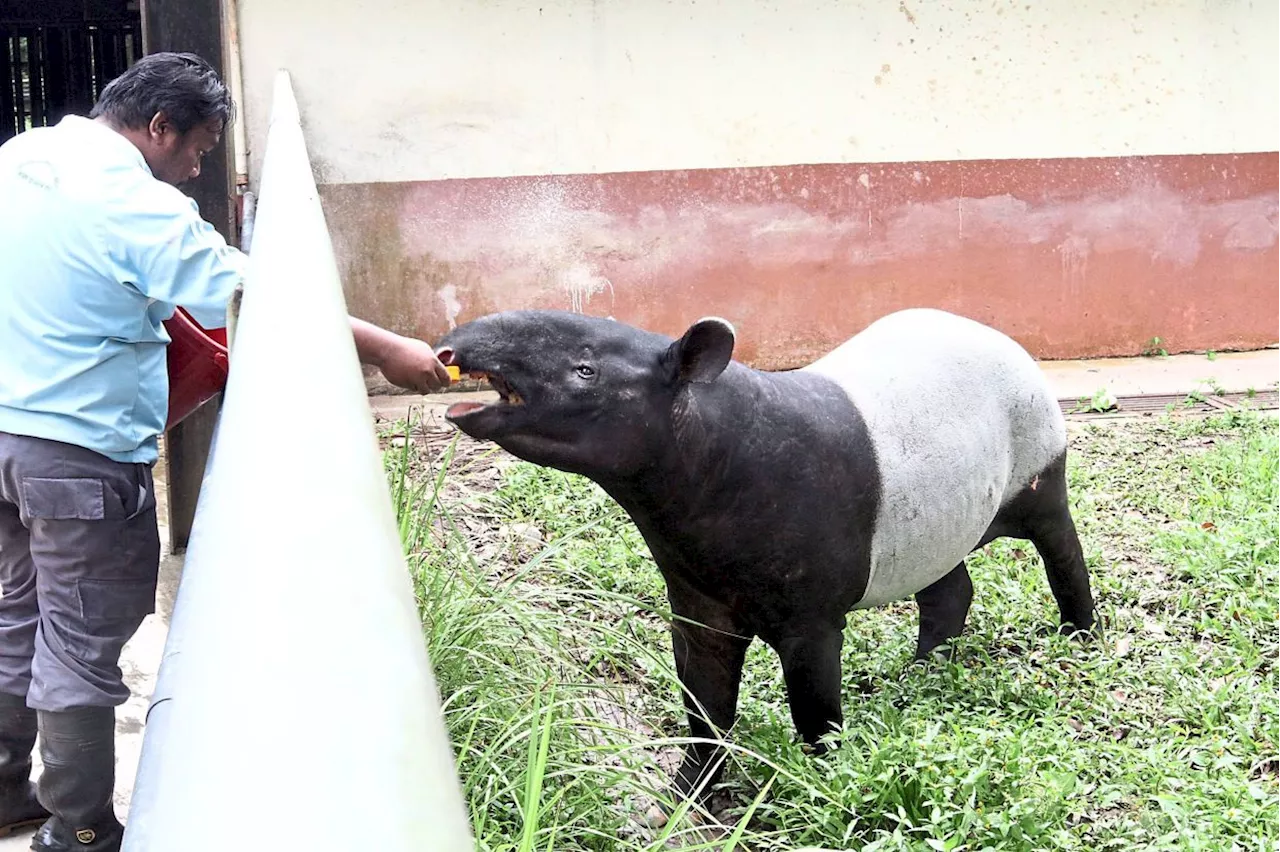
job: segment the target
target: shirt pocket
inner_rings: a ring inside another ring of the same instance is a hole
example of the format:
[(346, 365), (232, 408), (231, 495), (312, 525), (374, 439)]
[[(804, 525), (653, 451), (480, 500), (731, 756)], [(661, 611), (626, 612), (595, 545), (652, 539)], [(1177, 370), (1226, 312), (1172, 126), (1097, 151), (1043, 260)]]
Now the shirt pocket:
[(106, 518), (106, 486), (102, 479), (85, 477), (77, 478), (48, 478), (26, 477), (21, 481), (22, 510), (27, 519), (60, 520), (102, 520)]

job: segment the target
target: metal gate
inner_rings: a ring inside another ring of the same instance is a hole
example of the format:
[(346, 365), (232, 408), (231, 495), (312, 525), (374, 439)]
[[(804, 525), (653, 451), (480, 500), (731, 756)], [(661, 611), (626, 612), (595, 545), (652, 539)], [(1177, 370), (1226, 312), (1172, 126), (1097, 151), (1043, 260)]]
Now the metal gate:
[(104, 86), (142, 56), (141, 24), (138, 20), (41, 26), (0, 24), (0, 144), (18, 133), (33, 127), (53, 125), (68, 113), (87, 115)]

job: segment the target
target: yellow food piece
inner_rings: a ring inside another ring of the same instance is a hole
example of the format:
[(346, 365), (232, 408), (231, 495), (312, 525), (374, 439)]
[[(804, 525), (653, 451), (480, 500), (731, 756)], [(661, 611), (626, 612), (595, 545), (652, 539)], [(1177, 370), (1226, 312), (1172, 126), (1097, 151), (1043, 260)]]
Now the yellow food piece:
[(458, 381), (460, 378), (460, 368), (456, 366), (447, 365), (446, 368), (452, 381)]

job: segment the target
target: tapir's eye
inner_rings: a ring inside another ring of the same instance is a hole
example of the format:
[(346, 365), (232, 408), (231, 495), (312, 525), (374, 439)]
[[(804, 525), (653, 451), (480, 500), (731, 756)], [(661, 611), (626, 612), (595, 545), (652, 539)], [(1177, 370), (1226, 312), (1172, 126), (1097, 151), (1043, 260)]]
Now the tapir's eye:
[(595, 369), (589, 365), (585, 364), (581, 364), (576, 367), (576, 372), (579, 377), (583, 379), (592, 379), (595, 377), (596, 373)]

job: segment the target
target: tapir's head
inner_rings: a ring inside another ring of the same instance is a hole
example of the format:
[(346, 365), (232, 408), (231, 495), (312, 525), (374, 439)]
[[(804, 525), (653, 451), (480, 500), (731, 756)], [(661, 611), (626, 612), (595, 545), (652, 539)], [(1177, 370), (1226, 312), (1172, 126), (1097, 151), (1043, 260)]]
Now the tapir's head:
[(625, 477), (648, 465), (671, 441), (673, 401), (688, 384), (713, 382), (730, 362), (736, 337), (729, 322), (711, 317), (697, 321), (677, 341), (611, 320), (555, 311), (512, 311), (488, 315), (454, 329), (439, 342), (438, 354), (444, 363), (457, 366), (463, 374), (487, 378), (500, 397), (495, 403), (460, 402), (449, 407), (445, 418), (474, 438), (493, 441), (518, 457), (543, 465), (595, 477)]

